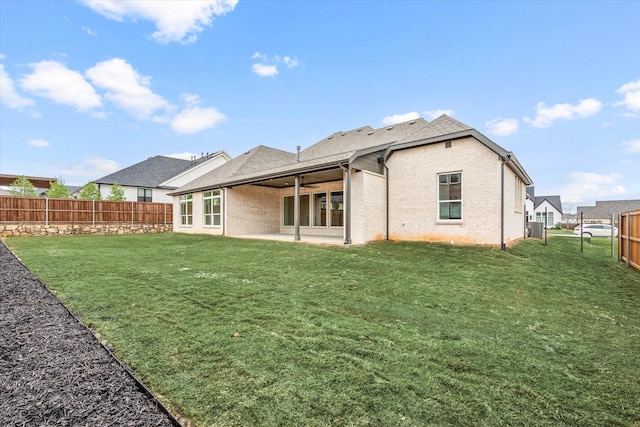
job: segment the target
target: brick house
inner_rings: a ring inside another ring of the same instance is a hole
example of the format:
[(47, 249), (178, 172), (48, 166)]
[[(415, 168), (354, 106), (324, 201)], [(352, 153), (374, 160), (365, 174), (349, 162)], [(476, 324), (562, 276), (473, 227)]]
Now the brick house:
[(295, 154), (260, 145), (170, 193), (174, 198), (174, 232), (205, 233), (232, 236), (261, 235), (290, 235), (292, 240), (304, 240), (304, 236), (333, 236), (350, 245), (379, 240), (414, 240), (503, 247), (524, 237), (525, 227), (525, 187), (533, 182), (515, 156), (470, 127), (444, 115), (431, 122), (421, 118), (377, 129), (368, 126), (334, 134)]
[(168, 193), (227, 162), (232, 159), (224, 150), (204, 155), (187, 160), (159, 155), (152, 157), (103, 177), (95, 181), (103, 198), (108, 196), (114, 183), (120, 185), (124, 191), (125, 200), (143, 202), (153, 202), (172, 203), (173, 198)]

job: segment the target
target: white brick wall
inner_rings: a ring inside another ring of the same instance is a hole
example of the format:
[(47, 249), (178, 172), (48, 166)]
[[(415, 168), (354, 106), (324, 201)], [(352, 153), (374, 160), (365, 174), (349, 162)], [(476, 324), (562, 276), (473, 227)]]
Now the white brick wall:
[(381, 175), (365, 171), (352, 173), (352, 220), (351, 235), (353, 244), (361, 244), (368, 241), (381, 240), (385, 239), (386, 225), (386, 215), (385, 211), (386, 199), (386, 190), (385, 177)]
[[(490, 245), (500, 246), (500, 233), (501, 181), (500, 176), (501, 162), (498, 155), (473, 138), (452, 141), (450, 148), (446, 148), (444, 143), (435, 144), (394, 152), (389, 159), (390, 240), (416, 240), (440, 242), (453, 242), (457, 244)], [(438, 221), (438, 189), (437, 174), (462, 171), (462, 221)], [(505, 166), (505, 184), (512, 183), (505, 188), (506, 201), (505, 212), (505, 242), (522, 237), (524, 216), (514, 212), (514, 174)]]

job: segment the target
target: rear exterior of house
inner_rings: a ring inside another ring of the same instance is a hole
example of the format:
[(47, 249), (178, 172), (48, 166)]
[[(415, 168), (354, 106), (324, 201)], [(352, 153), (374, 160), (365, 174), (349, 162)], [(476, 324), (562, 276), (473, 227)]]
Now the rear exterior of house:
[(217, 234), (231, 236), (284, 235), (298, 241), (303, 236), (326, 236), (340, 239), (346, 244), (360, 244), (377, 240), (413, 240), (502, 247), (525, 237), (525, 187), (532, 182), (512, 153), (506, 151), (473, 129), (447, 116), (442, 116), (430, 123), (423, 119), (378, 129), (366, 127), (335, 134), (297, 154), (281, 152), (265, 147), (257, 147), (209, 174), (174, 191), (174, 232)]

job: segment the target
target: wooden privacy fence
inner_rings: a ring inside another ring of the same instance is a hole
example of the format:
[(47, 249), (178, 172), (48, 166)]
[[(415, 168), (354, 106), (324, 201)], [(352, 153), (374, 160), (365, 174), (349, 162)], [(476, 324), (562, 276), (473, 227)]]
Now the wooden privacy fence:
[(8, 196), (0, 196), (0, 223), (39, 223), (43, 224), (56, 223), (85, 224), (115, 224), (119, 223), (142, 224), (173, 224), (173, 213), (172, 204), (166, 203), (157, 203), (122, 201), (88, 200), (66, 199), (36, 198)]
[(620, 260), (637, 269), (640, 270), (640, 210), (623, 213), (621, 214), (619, 220), (619, 254)]

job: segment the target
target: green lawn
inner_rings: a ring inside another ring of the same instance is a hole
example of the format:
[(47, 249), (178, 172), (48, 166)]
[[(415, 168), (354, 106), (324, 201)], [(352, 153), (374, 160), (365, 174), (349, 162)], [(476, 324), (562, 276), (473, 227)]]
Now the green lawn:
[(420, 243), (378, 243), (350, 249), (205, 236), (169, 234), (137, 236), (10, 238), (5, 241), (62, 300), (115, 349), (115, 353), (185, 422), (196, 426), (259, 425), (373, 425), (377, 426), (456, 425), (640, 425), (640, 274), (609, 257), (609, 239), (590, 239), (581, 255), (578, 239), (563, 237), (525, 241), (506, 251)]

